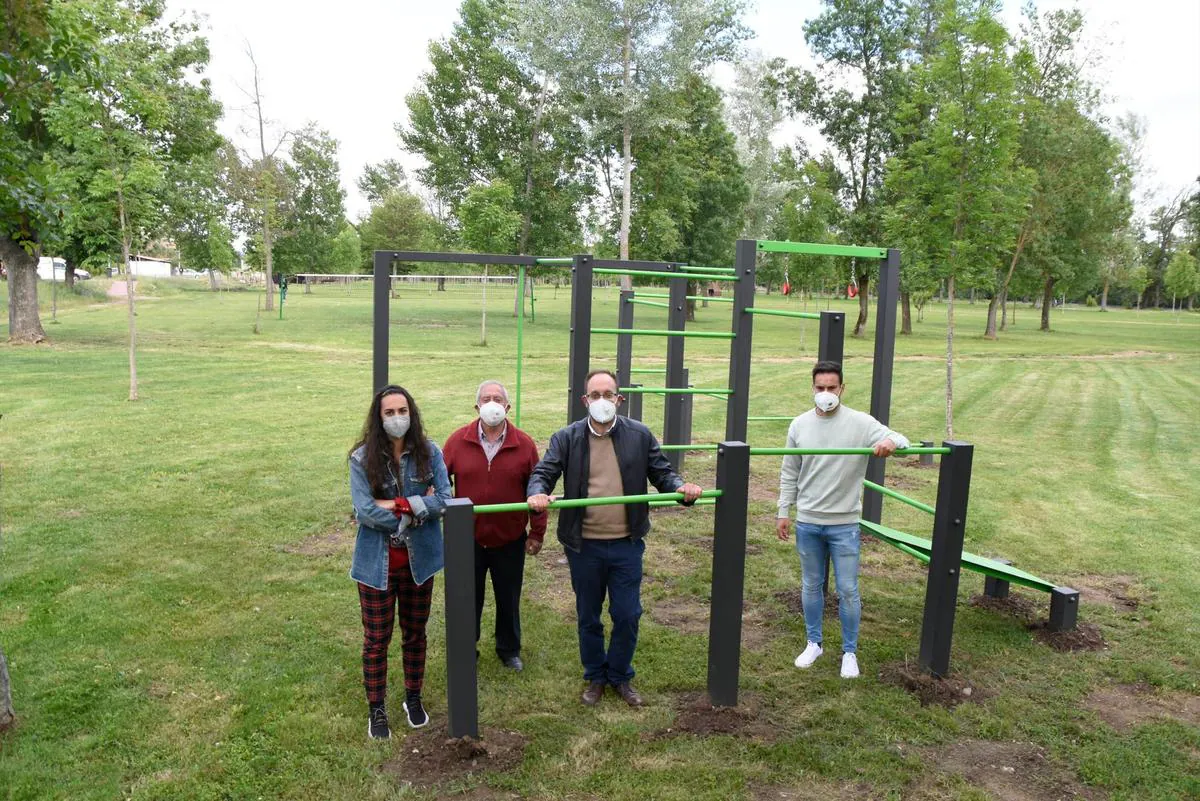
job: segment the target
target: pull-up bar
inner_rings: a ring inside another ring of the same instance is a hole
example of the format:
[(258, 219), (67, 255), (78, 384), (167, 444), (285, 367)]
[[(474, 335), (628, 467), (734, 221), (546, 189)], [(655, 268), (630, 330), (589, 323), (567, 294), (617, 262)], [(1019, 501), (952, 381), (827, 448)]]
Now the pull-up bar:
[(574, 260), (570, 257), (557, 257), (553, 258), (536, 258), (536, 264), (541, 265), (565, 265), (572, 264)]
[[(678, 501), (686, 499), (683, 493), (673, 492), (590, 498), (562, 499), (552, 501), (547, 508), (552, 509), (579, 508), (585, 507), (608, 505), (625, 505), (655, 501)], [(486, 514), (528, 511), (529, 507), (527, 502), (480, 505), (474, 507), (474, 514)], [(704, 490), (699, 497), (715, 499), (722, 496), (723, 490)]]
[(726, 396), (732, 394), (734, 390), (722, 388), (695, 388), (645, 387), (639, 386), (637, 387), (625, 387), (619, 388), (619, 392), (625, 393), (694, 395), (703, 394)]
[[(751, 447), (750, 452), (751, 456), (776, 455), (874, 455), (874, 448), (797, 448)], [(899, 455), (935, 454), (945, 455), (950, 453), (950, 447), (912, 447), (901, 449), (897, 449), (892, 453)]]
[(674, 278), (691, 278), (704, 280), (737, 282), (739, 278), (733, 275), (713, 275), (701, 273), (658, 271), (604, 268), (596, 268), (591, 271), (595, 274), (614, 275), (627, 275), (635, 277)]
[(651, 300), (645, 300), (635, 297), (626, 298), (627, 303), (640, 305), (644, 305), (663, 308), (670, 308), (670, 304)]
[(720, 446), (716, 444), (665, 444), (659, 446), (660, 450), (665, 451), (707, 451), (718, 450)]
[[(735, 299), (723, 297), (698, 295), (686, 295), (685, 300), (698, 300), (716, 302), (733, 303)], [(669, 299), (670, 295), (667, 293), (652, 293), (639, 291), (635, 294), (640, 297)]]
[(660, 374), (666, 372), (666, 368), (631, 368), (629, 373), (652, 374)]
[(759, 240), (757, 244), (757, 252), (791, 253), (796, 254), (853, 257), (882, 259), (887, 256), (887, 249), (875, 247), (781, 241)]
[(675, 336), (704, 338), (733, 339), (735, 335), (731, 332), (709, 332), (670, 330), (642, 329), (600, 328), (591, 328), (590, 333), (596, 334), (635, 335), (660, 336)]
[(756, 307), (750, 307), (745, 310), (747, 313), (796, 318), (821, 320), (821, 313), (784, 310), (779, 310)]

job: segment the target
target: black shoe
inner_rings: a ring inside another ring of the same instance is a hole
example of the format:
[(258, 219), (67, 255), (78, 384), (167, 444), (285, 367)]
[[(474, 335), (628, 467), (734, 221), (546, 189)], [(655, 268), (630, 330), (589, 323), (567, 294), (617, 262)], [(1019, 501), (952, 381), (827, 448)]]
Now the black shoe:
[(371, 704), (369, 712), (368, 734), (370, 739), (377, 739), (386, 740), (391, 738), (391, 735), (388, 718), (384, 704)]
[(521, 672), (523, 669), (523, 663), (519, 656), (513, 656), (501, 659), (503, 666), (515, 672)]
[(420, 694), (409, 692), (403, 706), (407, 716), (408, 724), (413, 728), (420, 728), (428, 724), (429, 718), (422, 705)]
[(591, 681), (584, 689), (581, 695), (581, 700), (584, 705), (589, 706), (594, 706), (599, 702), (605, 691), (607, 684), (602, 681)]

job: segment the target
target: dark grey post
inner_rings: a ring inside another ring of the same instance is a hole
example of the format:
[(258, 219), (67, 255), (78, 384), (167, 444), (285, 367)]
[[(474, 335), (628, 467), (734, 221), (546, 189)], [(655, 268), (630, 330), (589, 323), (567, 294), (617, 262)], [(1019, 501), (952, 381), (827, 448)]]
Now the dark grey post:
[(388, 384), (389, 371), (388, 366), (389, 344), (390, 287), (391, 279), (389, 273), (393, 253), (386, 251), (374, 251), (373, 283), (373, 297), (374, 301), (373, 320), (373, 388), (376, 393)]
[(844, 346), (845, 314), (841, 312), (822, 311), (819, 323), (818, 361), (832, 361), (842, 364), (844, 359)]
[(737, 706), (743, 605), (749, 470), (749, 446), (743, 442), (727, 441), (720, 444), (717, 454), (716, 487), (723, 492), (715, 506), (707, 686), (710, 702), (715, 706)]
[[(919, 455), (919, 465), (922, 467), (932, 467), (934, 464), (934, 454), (930, 453), (924, 453)], [(933, 447), (934, 443), (933, 441), (922, 440), (920, 443), (921, 447)]]
[(1072, 630), (1076, 629), (1080, 592), (1069, 587), (1057, 587), (1052, 590), (1051, 597), (1051, 605), (1048, 629), (1055, 632)]
[(449, 734), (452, 738), (469, 737), (478, 738), (478, 700), (475, 649), (475, 576), (474, 504), (470, 499), (452, 499), (447, 502), (443, 521), (445, 548), (445, 571), (444, 578), (447, 678), (447, 711)]
[[(643, 407), (644, 397), (643, 393), (631, 393), (627, 400), (627, 411), (626, 416), (639, 422), (643, 420)], [(635, 387), (641, 387), (641, 383), (633, 383), (628, 386)]]
[(747, 309), (752, 308), (755, 296), (755, 279), (757, 255), (756, 240), (737, 240), (735, 250), (735, 274), (738, 280), (734, 285), (734, 308), (732, 318), (732, 332), (734, 336), (730, 343), (730, 362), (728, 386), (732, 391), (727, 400), (726, 440), (743, 442), (747, 439), (753, 316)]
[[(872, 378), (871, 415), (885, 425), (889, 422), (893, 371), (899, 279), (900, 251), (896, 249), (888, 249), (886, 258), (881, 260), (879, 279), (877, 284), (878, 300), (877, 305), (875, 346)], [(870, 489), (864, 491), (862, 519), (876, 523), (881, 522), (883, 495)], [(867, 478), (880, 485), (884, 485), (885, 459), (871, 456), (868, 463)]]
[(973, 450), (973, 445), (958, 441), (947, 441), (942, 444), (951, 450), (941, 460), (922, 628), (919, 653), (920, 668), (940, 678), (949, 673), (951, 647), (969, 495)]
[(590, 356), (593, 269), (591, 255), (575, 255), (572, 269), (572, 301), (570, 323), (569, 369), (569, 383), (567, 405), (567, 424), (582, 419), (586, 413), (586, 409), (580, 400), (585, 393), (586, 376), (589, 370)]
[[(632, 349), (633, 339), (632, 335), (623, 334), (617, 336), (616, 355), (616, 374), (619, 387), (630, 386), (632, 361)], [(635, 295), (634, 290), (621, 290), (619, 294), (619, 303), (617, 327), (624, 330), (630, 330), (634, 328), (634, 321), (635, 305), (631, 301)]]
[[(667, 394), (664, 398), (663, 444), (683, 444), (683, 395)], [(667, 337), (666, 377), (665, 386), (671, 388), (681, 388), (687, 386), (684, 374), (684, 336)], [(686, 298), (688, 282), (686, 278), (672, 278), (669, 282), (668, 330), (684, 331), (686, 323)], [(682, 451), (670, 451), (665, 454), (677, 471), (682, 461)]]
[[(990, 576), (985, 576), (984, 591), (985, 596), (1000, 599), (1009, 597), (1010, 591), (1010, 582), (1006, 580), (1001, 579)], [(994, 561), (1007, 565), (1011, 565), (1012, 561), (1005, 559), (995, 559)]]

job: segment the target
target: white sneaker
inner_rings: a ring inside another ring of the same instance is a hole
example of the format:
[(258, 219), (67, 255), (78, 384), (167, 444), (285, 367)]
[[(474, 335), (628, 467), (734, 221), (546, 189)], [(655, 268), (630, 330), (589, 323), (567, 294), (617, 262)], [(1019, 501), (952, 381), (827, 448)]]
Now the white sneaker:
[(855, 653), (844, 653), (842, 657), (841, 668), (840, 673), (841, 677), (847, 679), (860, 677), (860, 673)]
[(794, 663), (797, 668), (809, 668), (823, 652), (821, 645), (810, 641), (803, 652), (795, 659)]

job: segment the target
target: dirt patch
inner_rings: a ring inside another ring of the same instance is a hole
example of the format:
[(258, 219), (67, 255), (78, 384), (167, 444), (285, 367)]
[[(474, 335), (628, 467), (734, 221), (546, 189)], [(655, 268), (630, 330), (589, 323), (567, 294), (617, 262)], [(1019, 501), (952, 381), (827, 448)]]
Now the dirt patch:
[[(790, 615), (803, 615), (802, 597), (803, 593), (802, 589), (797, 587), (791, 589), (774, 592), (774, 597)], [(828, 593), (824, 599), (824, 615), (829, 616), (838, 614), (839, 598), (836, 593)]]
[(983, 789), (1001, 801), (1046, 801), (1062, 799), (1083, 799), (1087, 801), (1098, 801), (1107, 797), (1103, 792), (1082, 786), (1069, 770), (1051, 761), (1043, 749), (1033, 743), (966, 740), (943, 747), (923, 749), (926, 760), (941, 771), (960, 775), (973, 786)]
[(953, 675), (943, 678), (938, 678), (921, 671), (916, 664), (904, 662), (888, 664), (881, 667), (878, 676), (881, 682), (899, 687), (915, 695), (923, 706), (936, 705), (951, 708), (963, 702), (978, 701), (990, 695), (960, 675)]
[(357, 532), (356, 524), (352, 518), (334, 523), (327, 531), (311, 535), (297, 543), (278, 546), (278, 550), (288, 553), (317, 558), (322, 558), (351, 553)]
[(1108, 606), (1118, 612), (1125, 614), (1136, 612), (1140, 606), (1151, 601), (1151, 592), (1141, 584), (1136, 577), (1127, 575), (1104, 576), (1098, 575), (1089, 575), (1078, 578), (1071, 586), (1079, 590), (1082, 602)]
[[(651, 620), (658, 624), (685, 634), (709, 636), (710, 608), (708, 601), (686, 596), (673, 596), (647, 603), (647, 612)], [(764, 624), (767, 616), (762, 610), (752, 607), (748, 600), (744, 600), (741, 633), (741, 643), (744, 648), (756, 650), (764, 646), (770, 639), (768, 630)]]
[(853, 783), (827, 781), (815, 778), (807, 778), (802, 786), (787, 787), (773, 786), (751, 786), (750, 791), (750, 801), (841, 801), (845, 799), (854, 799), (858, 801), (873, 801), (887, 797), (884, 792), (876, 790), (865, 782)]
[(1033, 621), (1039, 613), (1036, 605), (1025, 597), (1011, 594), (1003, 599), (980, 594), (973, 596), (970, 600), (969, 605), (995, 613), (1012, 617), (1029, 622)]
[(898, 490), (924, 490), (929, 487), (926, 480), (919, 480), (908, 477), (901, 473), (897, 472), (891, 472), (886, 475), (884, 485), (891, 489)]
[[(448, 739), (444, 730), (439, 728), (420, 730), (407, 736), (399, 746), (399, 755), (382, 766), (383, 773), (419, 788), (429, 788), (470, 776), (500, 773), (513, 769), (522, 761), (527, 738), (516, 732), (492, 729), (483, 729), (481, 739), (475, 741), (470, 738)], [(486, 795), (479, 798), (509, 797)]]
[(1045, 621), (1028, 624), (1027, 628), (1033, 632), (1036, 640), (1058, 651), (1070, 652), (1079, 651), (1094, 651), (1105, 650), (1107, 646), (1100, 630), (1095, 624), (1080, 622), (1075, 630), (1058, 632), (1049, 630)]
[(530, 598), (544, 603), (559, 613), (569, 622), (575, 622), (575, 599), (571, 582), (569, 565), (566, 556), (556, 555), (544, 551), (538, 558), (527, 560), (527, 575), (535, 570), (542, 575), (526, 582), (525, 591)]
[(1158, 693), (1148, 684), (1143, 682), (1130, 685), (1117, 685), (1092, 692), (1084, 704), (1117, 731), (1125, 731), (1152, 721), (1165, 718), (1200, 727), (1200, 696), (1180, 692)]
[(762, 742), (773, 742), (778, 739), (780, 728), (768, 721), (763, 713), (759, 699), (752, 694), (741, 693), (738, 707), (714, 707), (705, 693), (688, 692), (679, 694), (675, 702), (676, 717), (671, 727), (642, 735), (643, 740), (651, 741), (666, 739), (682, 735), (730, 735), (750, 738)]

